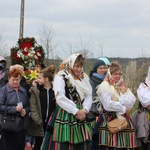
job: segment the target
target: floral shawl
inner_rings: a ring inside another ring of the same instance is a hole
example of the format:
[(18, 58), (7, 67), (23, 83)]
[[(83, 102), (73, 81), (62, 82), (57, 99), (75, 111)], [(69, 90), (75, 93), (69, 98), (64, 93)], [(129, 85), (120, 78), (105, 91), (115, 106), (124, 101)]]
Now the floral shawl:
[(126, 92), (128, 88), (124, 83), (123, 78), (122, 80), (122, 76), (121, 78), (116, 84), (112, 78), (111, 78), (109, 74), (105, 77), (104, 81), (107, 81), (109, 84), (110, 85), (114, 86), (115, 89), (118, 94), (120, 95), (121, 92), (122, 94)]

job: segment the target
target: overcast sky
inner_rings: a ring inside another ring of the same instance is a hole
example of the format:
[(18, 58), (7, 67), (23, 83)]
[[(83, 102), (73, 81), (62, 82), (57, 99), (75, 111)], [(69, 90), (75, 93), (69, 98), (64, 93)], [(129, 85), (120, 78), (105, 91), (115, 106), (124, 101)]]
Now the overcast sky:
[[(58, 45), (55, 51), (60, 51), (63, 49), (67, 49), (70, 47), (67, 45), (72, 45), (75, 51), (79, 51), (79, 46), (76, 45), (81, 45), (81, 40), (83, 43), (82, 47), (85, 47), (90, 50), (93, 57), (98, 57), (102, 54), (107, 57), (127, 57), (132, 58), (144, 56), (150, 57), (150, 1), (148, 0), (25, 0), (24, 27), (24, 37), (38, 37), (38, 32), (42, 24), (48, 26), (52, 25), (55, 32), (55, 41)], [(19, 36), (20, 14), (20, 8), (21, 0), (0, 0), (0, 32), (6, 40), (10, 48), (11, 47), (16, 46)]]

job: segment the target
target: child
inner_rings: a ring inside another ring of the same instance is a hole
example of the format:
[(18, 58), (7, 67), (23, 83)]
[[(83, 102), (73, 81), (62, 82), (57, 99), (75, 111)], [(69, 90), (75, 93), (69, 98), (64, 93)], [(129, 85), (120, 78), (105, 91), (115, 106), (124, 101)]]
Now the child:
[(31, 89), (30, 108), (30, 112), (31, 116), (30, 116), (27, 130), (27, 134), (35, 137), (35, 141), (34, 150), (40, 150), (46, 128), (48, 120), (51, 114), (55, 108), (55, 99), (54, 92), (52, 89), (52, 83), (54, 76), (54, 71), (52, 67), (50, 66), (42, 70), (38, 73), (38, 82), (37, 86), (32, 87)]

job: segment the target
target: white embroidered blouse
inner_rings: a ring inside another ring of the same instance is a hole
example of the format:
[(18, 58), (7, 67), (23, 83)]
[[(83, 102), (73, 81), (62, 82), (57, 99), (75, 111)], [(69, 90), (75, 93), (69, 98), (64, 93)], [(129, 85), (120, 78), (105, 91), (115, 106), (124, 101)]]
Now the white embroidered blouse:
[[(72, 100), (68, 99), (65, 95), (65, 82), (62, 75), (56, 74), (54, 80), (53, 85), (54, 93), (55, 91), (56, 100), (59, 106), (63, 109), (69, 113), (71, 113), (75, 115), (77, 113), (78, 109), (76, 106), (76, 105)], [(92, 103), (92, 88), (89, 82), (89, 79), (87, 75), (85, 73), (85, 76), (83, 80), (84, 87), (85, 86), (86, 86), (88, 90), (85, 91), (87, 92), (82, 91), (82, 88), (80, 92), (82, 92), (83, 93), (84, 97), (83, 108), (85, 108), (88, 112), (90, 108)], [(82, 86), (82, 81), (81, 84), (80, 86)]]
[(141, 83), (137, 90), (137, 92), (138, 98), (141, 104), (144, 108), (148, 107), (150, 104), (150, 90), (148, 86), (147, 86), (143, 83)]
[(99, 85), (97, 92), (99, 100), (100, 100), (103, 106), (106, 111), (111, 111), (116, 112), (121, 115), (125, 113), (126, 111), (126, 107), (130, 108), (130, 110), (133, 106), (136, 100), (135, 96), (133, 94), (129, 88), (127, 90), (125, 93), (117, 93), (114, 87), (115, 86), (109, 85), (110, 84), (106, 81), (105, 81), (100, 84), (102, 85)]

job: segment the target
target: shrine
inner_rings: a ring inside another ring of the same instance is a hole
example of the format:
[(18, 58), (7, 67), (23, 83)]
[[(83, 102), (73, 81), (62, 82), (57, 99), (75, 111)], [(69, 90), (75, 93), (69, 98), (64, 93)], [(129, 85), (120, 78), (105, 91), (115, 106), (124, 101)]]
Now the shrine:
[(42, 46), (38, 45), (37, 44), (35, 40), (35, 38), (31, 37), (33, 38), (26, 37), (28, 38), (19, 38), (18, 41), (17, 46), (11, 48), (10, 53), (11, 63), (12, 65), (17, 64), (23, 65), (25, 69), (30, 69), (34, 68), (37, 64), (42, 64), (44, 60), (45, 56), (45, 53)]
[(43, 64), (43, 62), (45, 58), (45, 53), (42, 46), (36, 44), (35, 38), (31, 37), (33, 38), (26, 37), (28, 38), (19, 38), (18, 41), (17, 46), (11, 48), (10, 51), (11, 65), (19, 64), (23, 66), (24, 66), (24, 70), (23, 75), (30, 84), (34, 79), (36, 79), (38, 75), (38, 70), (36, 70), (34, 69), (36, 65), (41, 64)]

